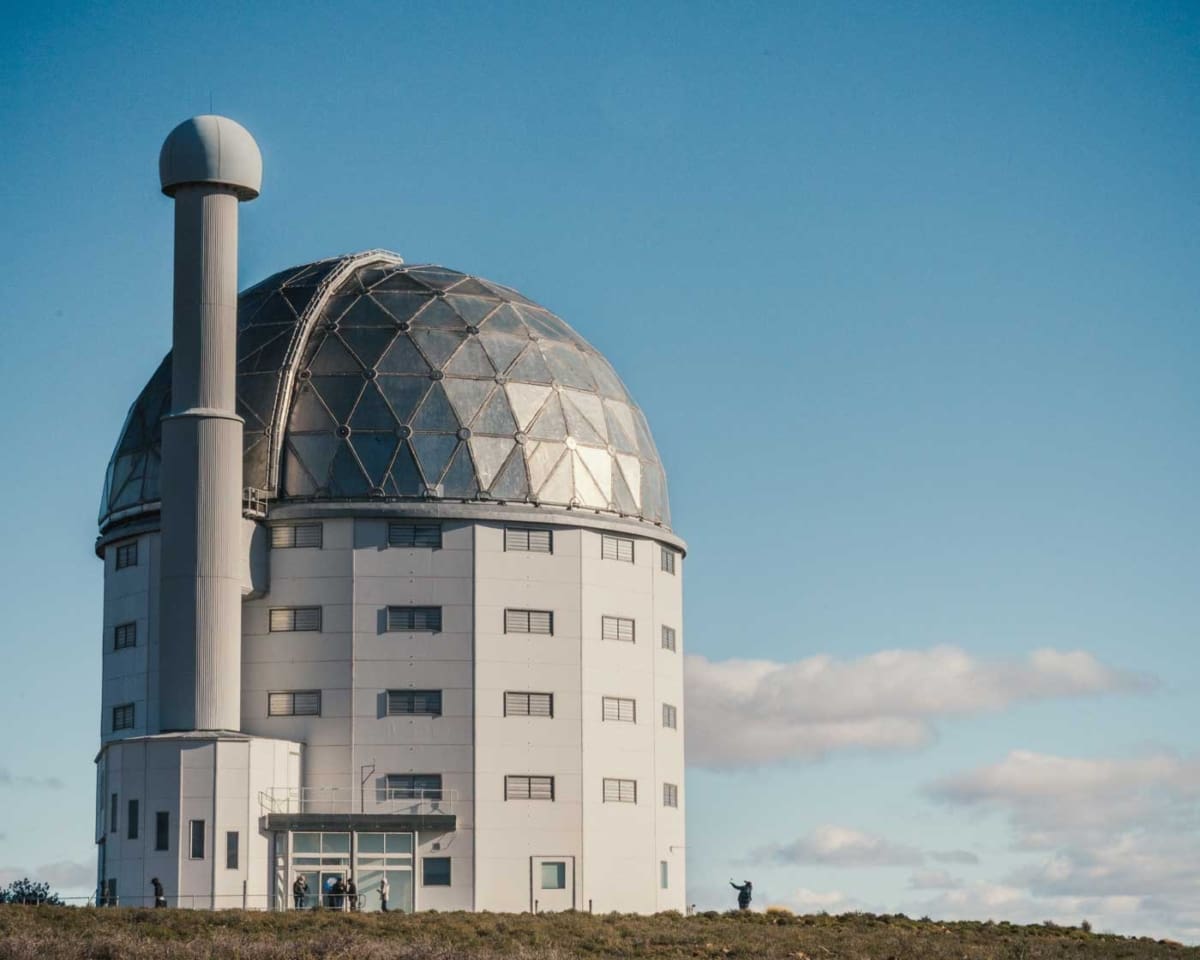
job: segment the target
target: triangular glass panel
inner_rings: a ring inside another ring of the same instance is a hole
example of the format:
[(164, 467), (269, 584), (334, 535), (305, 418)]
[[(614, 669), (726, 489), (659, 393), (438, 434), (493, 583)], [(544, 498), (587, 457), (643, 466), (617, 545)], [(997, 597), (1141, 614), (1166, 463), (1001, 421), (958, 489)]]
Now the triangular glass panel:
[(469, 424), (475, 417), (484, 401), (495, 385), (493, 381), (470, 380), (451, 377), (443, 381), (444, 388), (458, 415), (459, 423)]
[(552, 319), (552, 315), (547, 311), (526, 306), (517, 307), (520, 314), (531, 329), (540, 336), (557, 341), (572, 341), (571, 332), (560, 320), (556, 324)]
[(604, 404), (609, 431), (610, 442), (619, 452), (636, 455), (639, 451), (639, 446), (636, 440), (636, 430), (632, 414), (629, 407), (623, 402), (611, 400), (606, 400)]
[(466, 295), (487, 297), (495, 300), (496, 296), (495, 292), (475, 278), (468, 277), (453, 288), (456, 295), (462, 294)]
[(512, 436), (517, 432), (518, 428), (510, 410), (508, 401), (504, 389), (497, 389), (485, 404), (470, 428), (476, 433)]
[(568, 505), (574, 494), (574, 487), (571, 468), (571, 455), (566, 455), (561, 458), (537, 493), (539, 499), (547, 502)]
[(512, 305), (503, 303), (489, 316), (482, 328), (497, 333), (506, 333), (519, 336), (524, 339), (528, 339), (528, 329)]
[(636, 500), (632, 495), (620, 469), (614, 469), (613, 474), (613, 500), (618, 511), (630, 515), (637, 515), (639, 511)]
[(409, 269), (409, 276), (436, 290), (444, 290), (465, 279), (465, 275), (445, 268), (434, 266), (427, 267), (421, 266)]
[(463, 296), (458, 295), (460, 288), (456, 288), (455, 293), (446, 295), (446, 301), (462, 319), (465, 323), (478, 327), (483, 321), (498, 305), (496, 299), (486, 300), (477, 297)]
[(426, 397), (412, 423), (413, 430), (433, 432), (454, 433), (459, 429), (460, 425), (447, 398), (441, 382), (435, 382)]
[(282, 302), (286, 304), (294, 319), (298, 319), (303, 313), (311, 301), (314, 293), (313, 289), (308, 287), (285, 287), (280, 292)]
[(338, 424), (347, 424), (358, 397), (362, 391), (364, 384), (361, 374), (354, 376), (314, 376), (310, 382)]
[(251, 429), (264, 428), (269, 425), (255, 411), (251, 410), (241, 397), (237, 396), (236, 411), (242, 417), (245, 422), (245, 426)]
[(451, 307), (444, 298), (438, 297), (431, 301), (412, 321), (415, 328), (432, 328), (454, 330), (458, 331), (464, 329), (466, 325), (462, 318)]
[(276, 393), (279, 383), (279, 375), (273, 371), (268, 373), (240, 374), (237, 378), (237, 392), (238, 400), (255, 413), (261, 422), (269, 424), (275, 405)]
[(535, 416), (542, 407), (552, 391), (551, 387), (542, 385), (522, 383), (509, 383), (505, 387), (520, 430), (528, 430)]
[[(257, 431), (247, 431), (243, 434), (246, 441), (243, 457), (244, 485), (260, 488), (267, 487), (267, 462), (269, 446), (264, 433)], [(147, 463), (147, 483), (151, 478), (151, 472), (153, 469), (153, 482), (157, 487), (157, 458), (152, 457)]]
[(542, 353), (557, 380), (565, 385), (591, 390), (595, 390), (595, 383), (583, 354), (573, 346), (559, 342), (541, 341)]
[(367, 327), (343, 329), (338, 333), (365, 368), (370, 369), (375, 367), (387, 350), (393, 338), (398, 335), (394, 324), (384, 327)]
[[(364, 389), (349, 423), (354, 431), (367, 430), (388, 431), (394, 433), (398, 423), (391, 409), (385, 401), (375, 383), (368, 383)], [(376, 475), (372, 474), (372, 479), (377, 479)]]
[(407, 444), (402, 444), (396, 454), (390, 473), (390, 484), (384, 484), (385, 488), (388, 492), (401, 496), (416, 496), (423, 493), (425, 484), (412, 453), (409, 449)]
[(439, 329), (414, 329), (411, 335), (414, 341), (434, 369), (441, 369), (444, 364), (455, 351), (465, 338), (465, 332), (458, 332)]
[(490, 327), (486, 327), (479, 333), (478, 338), (498, 372), (504, 373), (512, 362), (530, 342), (526, 339), (499, 333), (492, 333)]
[(453, 458), (442, 480), (442, 495), (446, 497), (470, 499), (477, 496), (479, 489), (476, 479), (475, 469), (472, 463), (467, 444), (462, 442)]
[(327, 335), (319, 347), (309, 366), (313, 374), (361, 374), (363, 368), (336, 335)]
[(476, 338), (470, 338), (465, 342), (445, 368), (445, 373), (463, 376), (479, 376), (494, 377), (496, 371)]
[(397, 292), (418, 291), (423, 293), (427, 292), (427, 288), (409, 276), (406, 270), (402, 269), (395, 272), (391, 272), (374, 284), (371, 290), (372, 296), (382, 301), (380, 296), (381, 292)]
[(380, 326), (394, 326), (394, 321), (390, 313), (369, 296), (361, 296), (339, 319), (339, 325), (343, 327)]
[(367, 474), (372, 486), (382, 487), (398, 443), (400, 442), (394, 432), (380, 433), (355, 433), (349, 439), (360, 462)]
[(260, 354), (269, 343), (277, 339), (284, 339), (285, 347), (290, 334), (295, 329), (293, 324), (269, 324), (246, 329), (237, 335), (237, 365), (239, 370), (249, 370), (271, 369), (275, 367), (264, 367), (259, 363)]
[(494, 293), (502, 299), (520, 303), (533, 303), (514, 289), (489, 280), (481, 280), (483, 284), (494, 291)]
[(341, 441), (333, 462), (330, 490), (330, 495), (335, 498), (359, 496), (368, 493), (371, 485), (365, 476), (348, 442)]
[(613, 473), (617, 475), (613, 485), (617, 489), (617, 482), (623, 477), (623, 485), (627, 488), (634, 512), (640, 510), (641, 498), (641, 463), (637, 457), (626, 454), (618, 453), (615, 457), (620, 468)]
[(535, 342), (530, 342), (523, 354), (506, 374), (512, 380), (542, 383), (552, 383), (554, 378)]
[(604, 444), (608, 443), (607, 423), (601, 399), (593, 393), (573, 390), (568, 390), (563, 393), (564, 398), (569, 400), (587, 420)]
[(411, 442), (418, 458), (427, 484), (432, 487), (439, 482), (448, 462), (458, 443), (457, 438), (453, 435), (417, 435), (412, 438)]
[(397, 420), (403, 424), (409, 422), (418, 403), (429, 389), (431, 381), (425, 376), (380, 375), (376, 380), (376, 384), (389, 404)]
[(526, 499), (529, 494), (529, 488), (522, 448), (518, 446), (514, 450), (492, 484), (490, 492), (492, 496), (498, 499)]
[(396, 322), (410, 321), (414, 314), (428, 303), (432, 298), (433, 294), (427, 291), (420, 292), (410, 291), (380, 292), (378, 289), (372, 293), (372, 298), (378, 302)]
[(318, 487), (328, 486), (330, 467), (341, 443), (335, 435), (326, 433), (319, 434), (291, 434), (288, 439), (288, 443), (300, 464)]
[(511, 438), (473, 437), (469, 441), (480, 488), (487, 489), (515, 444)]
[(604, 496), (598, 485), (584, 465), (580, 456), (581, 448), (576, 450), (573, 458), (574, 486), (575, 497), (584, 505), (600, 509), (608, 508), (609, 498)]
[(319, 486), (304, 467), (293, 449), (289, 446), (285, 451), (284, 461), (281, 482), (281, 492), (283, 496), (298, 497), (314, 496)]
[(599, 391), (603, 396), (622, 401), (627, 398), (627, 392), (619, 378), (609, 363), (599, 354), (588, 351), (585, 356), (598, 386)]
[(557, 394), (553, 394), (547, 401), (541, 412), (527, 431), (530, 437), (535, 439), (564, 440), (568, 433), (566, 423)]
[(427, 374), (431, 371), (428, 364), (412, 343), (408, 335), (402, 334), (397, 336), (387, 351), (376, 365), (376, 369), (381, 373), (400, 373)]
[[(576, 452), (599, 489), (605, 508), (612, 500), (612, 483), (613, 465), (612, 458), (606, 449), (582, 445), (577, 448)], [(577, 468), (576, 475), (578, 481), (579, 472)]]
[(281, 368), (285, 360), (293, 339), (295, 328), (291, 326), (272, 325), (261, 329), (272, 330), (281, 330), (280, 334), (268, 342), (254, 355), (252, 364), (240, 369), (263, 371), (275, 371)]
[(288, 420), (288, 430), (299, 432), (328, 431), (332, 432), (338, 425), (312, 388), (302, 383), (295, 394)]
[(328, 298), (321, 312), (320, 322), (340, 321), (343, 316), (358, 303), (361, 295), (356, 293), (343, 293)]
[(600, 436), (588, 420), (578, 410), (574, 403), (570, 401), (568, 392), (564, 391), (560, 396), (566, 419), (568, 434), (581, 443), (603, 444), (607, 442), (605, 438)]
[(563, 457), (566, 450), (565, 444), (556, 442), (543, 442), (532, 446), (528, 451), (528, 462), (530, 487), (535, 493), (543, 486), (556, 465)]
[(660, 461), (657, 449), (650, 432), (649, 427), (643, 414), (637, 407), (630, 406), (630, 410), (633, 416), (642, 458), (647, 460)]
[(643, 470), (642, 501), (642, 516), (652, 520), (661, 520), (663, 512), (662, 507), (663, 500), (662, 493), (662, 474), (655, 464), (646, 463)]

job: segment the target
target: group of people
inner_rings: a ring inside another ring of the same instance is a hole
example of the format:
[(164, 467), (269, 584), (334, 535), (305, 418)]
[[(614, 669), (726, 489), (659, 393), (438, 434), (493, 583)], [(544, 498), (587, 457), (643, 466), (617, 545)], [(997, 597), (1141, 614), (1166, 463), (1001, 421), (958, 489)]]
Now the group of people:
[[(353, 876), (346, 878), (339, 876), (325, 894), (324, 906), (337, 910), (356, 912), (360, 911), (360, 895)], [(292, 886), (292, 890), (295, 909), (305, 909), (309, 888), (307, 880), (304, 875), (298, 873)], [(388, 912), (389, 883), (385, 874), (378, 884), (382, 912)]]

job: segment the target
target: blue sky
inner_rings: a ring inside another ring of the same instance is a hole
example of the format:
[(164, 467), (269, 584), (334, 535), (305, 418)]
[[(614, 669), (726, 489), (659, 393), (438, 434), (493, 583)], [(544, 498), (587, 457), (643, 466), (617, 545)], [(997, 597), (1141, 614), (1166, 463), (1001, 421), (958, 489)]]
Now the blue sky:
[[(243, 212), (242, 285), (292, 263), (379, 246), (513, 284), (564, 317), (611, 358), (649, 417), (668, 470), (676, 528), (689, 542), (685, 644), (689, 660), (689, 899), (704, 908), (732, 903), (727, 877), (752, 877), (761, 904), (1072, 922), (1200, 940), (1196, 685), (1200, 685), (1200, 523), (1197, 519), (1200, 254), (1200, 12), (1194, 4), (357, 4), (48, 4), (8, 10), (0, 50), (5, 348), (0, 363), (7, 466), (0, 509), (3, 690), (13, 732), (0, 747), (0, 872), (37, 871), (64, 886), (88, 884), (99, 683), (100, 566), (90, 553), (103, 470), (126, 409), (169, 345), (171, 209), (156, 187), (156, 150), (174, 123), (211, 107), (244, 123), (263, 146), (264, 195)], [(696, 722), (702, 714), (760, 747), (750, 767)]]

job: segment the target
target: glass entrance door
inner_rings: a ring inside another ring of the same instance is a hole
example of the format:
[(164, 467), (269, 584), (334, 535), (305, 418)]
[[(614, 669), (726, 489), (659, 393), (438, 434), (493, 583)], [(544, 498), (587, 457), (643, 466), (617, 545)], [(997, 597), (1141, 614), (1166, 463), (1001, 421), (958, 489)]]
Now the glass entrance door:
[(344, 909), (345, 894), (334, 894), (334, 888), (340, 879), (344, 883), (346, 875), (345, 871), (339, 870), (322, 870), (320, 876), (321, 904), (324, 908), (339, 910)]

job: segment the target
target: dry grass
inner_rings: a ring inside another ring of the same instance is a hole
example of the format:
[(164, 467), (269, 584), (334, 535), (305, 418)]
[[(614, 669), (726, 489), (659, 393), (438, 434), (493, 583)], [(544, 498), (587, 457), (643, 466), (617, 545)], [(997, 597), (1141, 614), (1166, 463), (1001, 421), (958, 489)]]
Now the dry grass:
[(0, 960), (323, 960), (564, 960), (614, 958), (737, 958), (761, 960), (1057, 960), (1145, 960), (1170, 957), (1176, 960), (1200, 960), (1200, 949), (1168, 942), (1089, 933), (1077, 928), (980, 923), (941, 923), (865, 914), (793, 916), (782, 910), (764, 914), (710, 913), (688, 918), (671, 913), (651, 917), (565, 913), (540, 916), (460, 913), (378, 914), (219, 912), (0, 906)]

